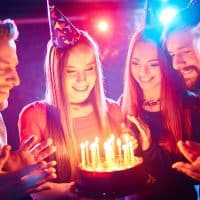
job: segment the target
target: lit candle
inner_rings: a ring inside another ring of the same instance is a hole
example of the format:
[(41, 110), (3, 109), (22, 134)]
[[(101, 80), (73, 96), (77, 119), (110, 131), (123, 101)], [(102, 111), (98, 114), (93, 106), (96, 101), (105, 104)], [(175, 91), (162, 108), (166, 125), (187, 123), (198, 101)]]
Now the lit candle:
[(95, 144), (91, 144), (90, 146), (91, 154), (91, 163), (92, 167), (95, 167), (96, 165), (97, 156), (96, 155), (96, 145)]
[(125, 143), (128, 144), (129, 140), (129, 135), (127, 134), (126, 133), (124, 137), (125, 139)]
[(111, 134), (110, 140), (111, 146), (111, 156), (113, 163), (115, 160), (115, 139), (114, 134)]
[(99, 139), (97, 136), (95, 139), (96, 148), (97, 154), (97, 163), (100, 163), (100, 154), (99, 143)]
[(89, 146), (88, 148), (89, 142), (87, 141), (85, 141), (85, 145), (86, 157), (86, 162), (88, 166), (90, 162), (89, 157)]
[(81, 162), (82, 168), (85, 168), (86, 163), (85, 156), (85, 145), (83, 143), (79, 146), (81, 146)]
[(117, 139), (117, 145), (118, 153), (119, 163), (122, 159), (122, 155), (121, 142), (120, 138)]
[(105, 161), (108, 162), (109, 162), (109, 158), (108, 149), (108, 143), (106, 142), (104, 143), (104, 147)]
[(128, 144), (129, 149), (130, 159), (131, 162), (134, 161), (134, 155), (133, 144), (134, 143), (130, 142)]
[(128, 162), (128, 151), (127, 144), (123, 144), (122, 147), (124, 158), (124, 164), (127, 164)]
[(111, 141), (107, 141), (104, 143), (105, 157), (105, 162), (106, 160), (107, 164), (111, 164), (112, 162), (112, 151), (111, 153), (112, 149), (110, 142)]

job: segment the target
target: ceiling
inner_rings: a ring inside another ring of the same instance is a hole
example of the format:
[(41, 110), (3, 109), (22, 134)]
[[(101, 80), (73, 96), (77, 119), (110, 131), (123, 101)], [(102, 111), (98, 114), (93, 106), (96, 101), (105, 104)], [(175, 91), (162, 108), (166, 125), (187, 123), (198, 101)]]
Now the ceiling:
[[(113, 10), (125, 8), (128, 9), (139, 8), (143, 8), (145, 0), (50, 0), (53, 1), (59, 8), (60, 6), (65, 13), (66, 11), (68, 15), (73, 15), (78, 13), (76, 12), (82, 12), (86, 13), (91, 10), (95, 10), (108, 9)], [(41, 17), (46, 16), (46, 0), (1, 0), (0, 3), (0, 18), (5, 18), (9, 17), (16, 18), (37, 17)], [(179, 1), (175, 0), (167, 0), (169, 1), (164, 0), (167, 2), (176, 5), (178, 4), (180, 7), (184, 7), (187, 5), (190, 0), (183, 0)], [(149, 4), (150, 4), (157, 9), (161, 4), (162, 0), (148, 0)]]

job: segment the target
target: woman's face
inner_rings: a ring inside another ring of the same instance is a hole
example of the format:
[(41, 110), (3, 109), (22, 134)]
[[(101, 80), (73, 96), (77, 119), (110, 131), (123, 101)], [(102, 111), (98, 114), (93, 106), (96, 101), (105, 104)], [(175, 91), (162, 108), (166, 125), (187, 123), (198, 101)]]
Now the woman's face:
[(68, 98), (70, 103), (75, 103), (73, 104), (81, 103), (85, 102), (88, 98), (91, 92), (95, 85), (96, 79), (96, 63), (95, 56), (92, 49), (88, 46), (83, 44), (80, 44), (72, 48), (69, 54), (68, 59), (65, 59), (64, 64), (64, 81), (65, 91), (67, 92)]
[(161, 82), (161, 74), (160, 67), (158, 59), (158, 53), (156, 45), (153, 43), (145, 41), (140, 41), (136, 42), (135, 47), (132, 53), (131, 60), (131, 72), (133, 77), (139, 85), (143, 91), (151, 92), (153, 90), (160, 90)]

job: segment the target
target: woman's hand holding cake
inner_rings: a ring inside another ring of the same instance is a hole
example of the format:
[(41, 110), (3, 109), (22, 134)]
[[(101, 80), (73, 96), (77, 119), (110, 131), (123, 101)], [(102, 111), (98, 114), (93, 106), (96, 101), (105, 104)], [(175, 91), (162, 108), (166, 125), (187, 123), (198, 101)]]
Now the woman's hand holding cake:
[(134, 117), (136, 116), (131, 115), (127, 115), (127, 119), (135, 125), (136, 125), (137, 128), (140, 134), (139, 135), (139, 139), (141, 146), (142, 150), (145, 151), (146, 151), (150, 148), (151, 144), (151, 135), (149, 127), (139, 118)]

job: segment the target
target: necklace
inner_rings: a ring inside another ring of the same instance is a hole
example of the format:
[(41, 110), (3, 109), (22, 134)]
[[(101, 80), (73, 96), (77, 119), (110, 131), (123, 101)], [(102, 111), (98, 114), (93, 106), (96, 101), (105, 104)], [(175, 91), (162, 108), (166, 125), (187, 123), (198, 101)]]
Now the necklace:
[(145, 100), (144, 98), (143, 102), (143, 106), (147, 106), (151, 107), (156, 105), (160, 105), (160, 99), (156, 100)]

